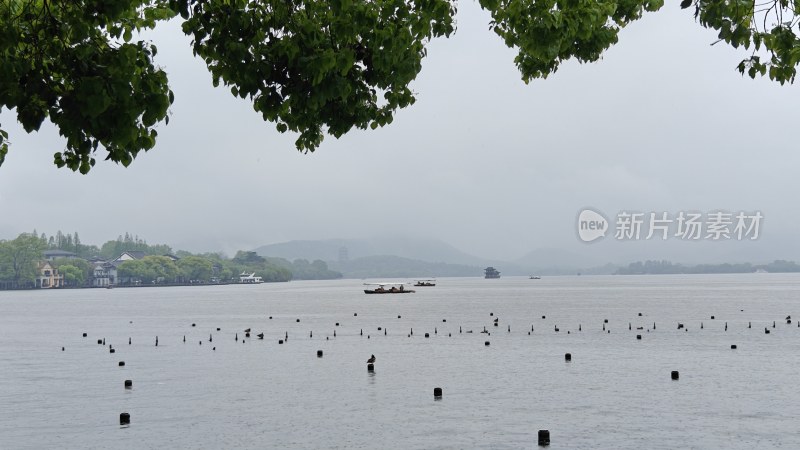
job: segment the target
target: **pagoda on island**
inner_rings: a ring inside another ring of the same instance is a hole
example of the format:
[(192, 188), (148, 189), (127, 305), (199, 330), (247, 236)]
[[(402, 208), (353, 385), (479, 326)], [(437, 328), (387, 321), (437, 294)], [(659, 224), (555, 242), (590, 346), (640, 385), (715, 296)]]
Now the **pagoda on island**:
[(485, 269), (485, 278), (488, 279), (495, 279), (500, 278), (500, 272), (495, 269), (495, 268), (490, 266)]

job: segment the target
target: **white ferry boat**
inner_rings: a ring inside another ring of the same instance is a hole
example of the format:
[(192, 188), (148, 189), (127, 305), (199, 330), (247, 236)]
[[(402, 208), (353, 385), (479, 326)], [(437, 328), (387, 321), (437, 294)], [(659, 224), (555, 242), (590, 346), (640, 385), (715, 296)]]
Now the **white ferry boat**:
[(258, 276), (255, 276), (255, 273), (249, 273), (244, 272), (239, 275), (239, 282), (243, 284), (258, 284), (263, 283), (262, 277)]

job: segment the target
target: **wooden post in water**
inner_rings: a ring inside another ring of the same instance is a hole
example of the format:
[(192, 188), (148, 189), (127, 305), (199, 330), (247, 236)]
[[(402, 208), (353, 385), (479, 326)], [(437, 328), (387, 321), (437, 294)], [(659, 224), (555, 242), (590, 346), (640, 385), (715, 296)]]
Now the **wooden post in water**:
[(442, 388), (438, 387), (434, 388), (434, 398), (442, 398)]
[(121, 426), (130, 424), (130, 414), (126, 412), (124, 412), (120, 414), (120, 418), (119, 418)]
[(538, 445), (541, 446), (549, 446), (550, 444), (550, 435), (549, 430), (539, 430), (538, 433)]

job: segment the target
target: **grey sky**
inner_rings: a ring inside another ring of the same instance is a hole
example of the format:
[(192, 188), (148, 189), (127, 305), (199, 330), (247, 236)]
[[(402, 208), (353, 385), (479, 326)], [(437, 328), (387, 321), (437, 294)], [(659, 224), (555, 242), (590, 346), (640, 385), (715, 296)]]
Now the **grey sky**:
[[(33, 135), (25, 134), (6, 110), (0, 120), (14, 144), (0, 172), (0, 239), (36, 228), (41, 232), (78, 231), (83, 241), (100, 244), (126, 231), (179, 249), (228, 251), (288, 240), (387, 235), (423, 236), (441, 239), (467, 252), (488, 258), (513, 259), (539, 247), (560, 247), (602, 260), (667, 257), (679, 262), (735, 258), (800, 258), (792, 238), (799, 216), (792, 197), (800, 186), (796, 173), (800, 161), (792, 135), (798, 98), (797, 87), (741, 77), (734, 67), (746, 54), (715, 42), (715, 34), (696, 25), (691, 14), (672, 3), (628, 27), (601, 61), (591, 64), (567, 63), (551, 78), (524, 85), (513, 63), (514, 54), (488, 28), (489, 17), (473, 2), (460, 2), (456, 36), (432, 43), (414, 90), (419, 93), (417, 104), (398, 113), (392, 125), (376, 131), (355, 131), (338, 140), (328, 137), (316, 153), (304, 155), (294, 150), (292, 133), (281, 135), (243, 100), (232, 97), (226, 88), (213, 88), (203, 62), (193, 59), (187, 40), (174, 25), (161, 28), (153, 37), (159, 51), (157, 62), (166, 68), (176, 97), (169, 125), (160, 127), (157, 148), (140, 156), (129, 169), (100, 161), (87, 177), (53, 167), (52, 154), (64, 147), (52, 125)], [(596, 245), (579, 244), (574, 231), (577, 211), (588, 205), (613, 216), (619, 210), (663, 211), (760, 210), (765, 216), (762, 240), (756, 243), (602, 242)]]

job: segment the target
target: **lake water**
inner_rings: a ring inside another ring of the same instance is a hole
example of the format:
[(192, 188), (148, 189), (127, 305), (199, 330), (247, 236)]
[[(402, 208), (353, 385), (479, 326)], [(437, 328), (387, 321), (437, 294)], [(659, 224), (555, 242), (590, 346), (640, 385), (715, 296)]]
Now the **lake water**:
[[(405, 295), (363, 295), (360, 279), (235, 286), (0, 292), (0, 449), (254, 448), (511, 449), (537, 447), (537, 430), (550, 430), (551, 448), (800, 448), (800, 399), (797, 357), (800, 353), (800, 275), (752, 274), (707, 276), (600, 276), (484, 279), (450, 278)], [(120, 427), (119, 414), (130, 412), (131, 426)], [(366, 361), (373, 353), (377, 359), (374, 373), (367, 372)], [(443, 398), (434, 400), (433, 388), (442, 387)], [(679, 381), (670, 380), (673, 369), (681, 372)], [(133, 380), (132, 390), (122, 387), (125, 379)], [(252, 328), (251, 338), (243, 339), (246, 328)]]

